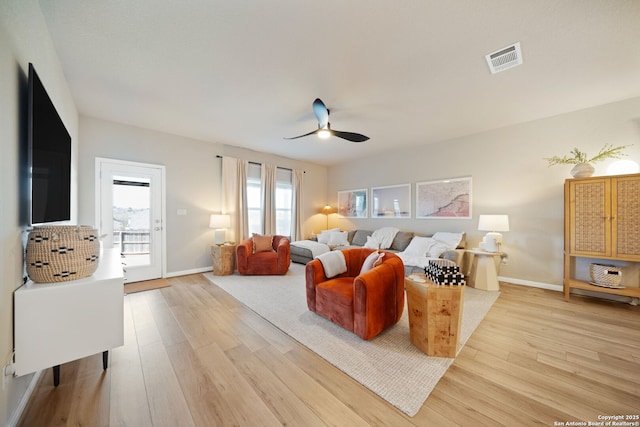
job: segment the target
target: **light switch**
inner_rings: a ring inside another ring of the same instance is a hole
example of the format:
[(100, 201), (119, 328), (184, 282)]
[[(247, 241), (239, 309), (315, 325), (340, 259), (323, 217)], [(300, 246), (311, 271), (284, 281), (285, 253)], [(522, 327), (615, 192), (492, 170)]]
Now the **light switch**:
[(185, 209), (178, 209), (177, 211), (177, 215), (178, 215), (182, 216), (187, 215), (187, 210)]

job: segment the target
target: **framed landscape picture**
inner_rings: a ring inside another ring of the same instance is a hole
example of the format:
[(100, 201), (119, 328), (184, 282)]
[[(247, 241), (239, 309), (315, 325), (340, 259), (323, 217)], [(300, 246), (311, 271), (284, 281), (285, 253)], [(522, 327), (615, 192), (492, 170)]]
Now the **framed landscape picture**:
[(411, 218), (411, 184), (404, 184), (398, 185), (379, 187), (375, 187), (371, 189), (371, 218)]
[(472, 177), (458, 178), (416, 183), (416, 218), (425, 219), (470, 219), (472, 216), (471, 208), (472, 192)]
[(338, 214), (347, 218), (367, 218), (367, 211), (368, 207), (367, 202), (367, 189), (357, 189), (359, 190), (338, 191)]

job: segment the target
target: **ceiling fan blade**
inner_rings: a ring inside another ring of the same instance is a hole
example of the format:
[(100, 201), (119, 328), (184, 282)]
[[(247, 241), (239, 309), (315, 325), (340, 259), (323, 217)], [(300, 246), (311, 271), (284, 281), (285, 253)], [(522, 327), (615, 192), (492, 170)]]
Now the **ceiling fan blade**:
[(360, 142), (364, 142), (370, 139), (370, 138), (364, 135), (356, 133), (339, 131), (335, 130), (331, 130), (332, 134), (337, 137), (353, 142), (359, 143)]
[(329, 118), (329, 111), (324, 103), (318, 98), (313, 101), (313, 108), (314, 114), (318, 122), (319, 128), (323, 128), (327, 126)]
[(296, 139), (308, 136), (314, 134), (318, 133), (321, 129), (317, 129), (313, 131), (305, 134), (293, 137), (285, 137), (283, 138), (289, 140)]

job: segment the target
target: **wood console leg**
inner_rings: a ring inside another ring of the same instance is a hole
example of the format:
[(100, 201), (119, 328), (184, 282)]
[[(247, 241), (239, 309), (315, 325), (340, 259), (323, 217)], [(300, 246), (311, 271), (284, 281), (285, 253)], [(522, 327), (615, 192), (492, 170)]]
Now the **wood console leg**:
[(108, 351), (104, 351), (103, 354), (103, 370), (105, 370), (107, 369), (108, 357)]
[(52, 368), (53, 370), (53, 382), (55, 387), (57, 387), (59, 385), (60, 375), (60, 365), (57, 365)]

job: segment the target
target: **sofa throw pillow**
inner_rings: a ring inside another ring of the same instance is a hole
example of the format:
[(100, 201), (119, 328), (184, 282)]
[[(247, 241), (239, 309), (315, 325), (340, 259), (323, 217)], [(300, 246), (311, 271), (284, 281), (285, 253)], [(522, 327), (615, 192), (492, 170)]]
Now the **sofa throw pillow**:
[(253, 253), (264, 252), (273, 252), (273, 236), (269, 235), (265, 235), (253, 234)]
[(360, 229), (356, 230), (352, 239), (352, 243), (351, 244), (355, 246), (362, 246), (364, 247), (367, 241), (367, 237), (372, 235), (373, 231), (367, 230), (363, 230)]
[(452, 250), (457, 248), (460, 243), (463, 237), (463, 233), (441, 232), (437, 232), (431, 237), (436, 241), (444, 243), (447, 247), (447, 248)]
[(407, 247), (403, 252), (405, 255), (415, 257), (422, 257), (426, 256), (429, 250), (436, 242), (434, 239), (427, 237), (415, 236), (411, 241)]
[(429, 249), (428, 256), (434, 258), (439, 258), (443, 253), (449, 249), (448, 245), (444, 243), (436, 241)]
[(329, 240), (327, 244), (330, 246), (349, 246), (349, 243), (347, 239), (348, 233), (347, 231), (341, 232), (338, 231), (329, 233)]
[(373, 251), (370, 255), (369, 254), (363, 263), (362, 268), (361, 266), (360, 275), (370, 270), (382, 262), (382, 257), (384, 256), (384, 252)]
[(404, 251), (408, 246), (414, 236), (414, 232), (408, 232), (398, 231), (391, 245), (390, 249), (395, 250), (399, 252)]
[(320, 234), (327, 233), (335, 232), (339, 232), (340, 230), (340, 228), (331, 228), (333, 229), (322, 230), (321, 229)]
[(323, 232), (317, 235), (317, 240), (319, 243), (328, 244), (330, 237), (330, 233), (328, 232)]
[(380, 249), (380, 244), (375, 238), (371, 236), (367, 236), (367, 239), (365, 244), (364, 245), (365, 248), (378, 249)]
[(340, 232), (340, 228), (333, 228), (331, 229), (323, 230), (316, 236), (316, 240), (320, 243), (329, 244), (329, 241), (331, 237), (331, 233)]

